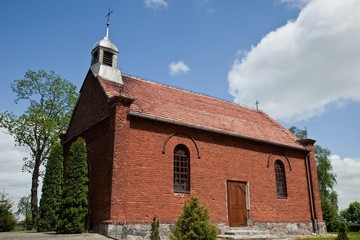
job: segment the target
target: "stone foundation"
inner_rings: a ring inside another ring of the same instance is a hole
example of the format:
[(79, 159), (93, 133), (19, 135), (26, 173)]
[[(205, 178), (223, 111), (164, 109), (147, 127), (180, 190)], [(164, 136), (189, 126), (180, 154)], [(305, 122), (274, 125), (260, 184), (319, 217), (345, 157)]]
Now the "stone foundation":
[[(312, 233), (313, 233), (313, 224), (311, 223), (257, 223), (252, 226), (255, 230), (267, 230), (272, 234), (281, 236), (294, 235), (308, 235)], [(318, 222), (318, 234), (326, 234), (326, 227), (324, 222)]]
[[(101, 224), (95, 231), (101, 234), (115, 239), (136, 240), (145, 240), (149, 239), (151, 226), (150, 224)], [(256, 223), (250, 227), (245, 228), (262, 231), (268, 231), (270, 234), (279, 236), (298, 235), (310, 235), (313, 231), (313, 223)], [(168, 240), (170, 235), (170, 228), (173, 224), (160, 224), (159, 230), (162, 240)], [(324, 222), (318, 222), (318, 228), (319, 234), (326, 234), (326, 228)], [(221, 233), (223, 233), (231, 228), (223, 224), (219, 224), (218, 227)]]
[[(116, 239), (137, 240), (150, 239), (150, 236), (151, 224), (101, 224), (95, 231), (103, 235)], [(160, 235), (162, 240), (168, 240), (169, 238), (170, 232), (170, 228), (171, 224), (160, 224), (159, 229)]]

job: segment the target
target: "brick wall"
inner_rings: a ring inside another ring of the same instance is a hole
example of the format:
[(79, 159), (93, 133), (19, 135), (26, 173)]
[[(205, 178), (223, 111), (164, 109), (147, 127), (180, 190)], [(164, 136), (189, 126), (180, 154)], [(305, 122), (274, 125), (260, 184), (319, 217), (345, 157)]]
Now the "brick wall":
[(92, 223), (96, 225), (104, 221), (109, 219), (110, 213), (111, 184), (112, 168), (113, 144), (113, 123), (112, 110), (107, 102), (107, 98), (98, 81), (89, 70), (80, 93), (80, 97), (74, 110), (70, 124), (67, 133), (62, 137), (64, 152), (64, 164), (65, 178), (68, 159), (68, 155), (71, 144), (75, 141), (77, 137), (83, 137), (87, 145), (87, 155), (89, 170), (90, 185), (89, 186), (89, 210)]
[(101, 120), (109, 115), (109, 107), (107, 103), (107, 98), (98, 81), (93, 75), (91, 71), (89, 70), (82, 87), (80, 91), (80, 96), (75, 109), (74, 110), (70, 124), (68, 129), (66, 138), (69, 140), (74, 138), (84, 131), (88, 129), (96, 124)]
[[(111, 210), (111, 220), (115, 222), (128, 223), (150, 223), (155, 213), (163, 223), (173, 223), (180, 212), (184, 202), (190, 195), (173, 193), (173, 150), (177, 144), (185, 144), (190, 151), (191, 165), (191, 194), (197, 195), (204, 204), (209, 208), (214, 222), (227, 224), (226, 180), (234, 180), (248, 183), (249, 193), (250, 218), (252, 222), (310, 222), (311, 218), (304, 157), (308, 154), (304, 151), (288, 149), (271, 145), (203, 131), (181, 126), (133, 117), (124, 117), (126, 110), (119, 107), (116, 124), (117, 134), (115, 146)], [(276, 193), (274, 163), (279, 158), (285, 165), (288, 195), (287, 199), (278, 199)], [(197, 150), (189, 136), (193, 138), (199, 150), (201, 158), (197, 159)], [(165, 154), (162, 153), (165, 141), (174, 133), (178, 133), (169, 139), (165, 147)]]

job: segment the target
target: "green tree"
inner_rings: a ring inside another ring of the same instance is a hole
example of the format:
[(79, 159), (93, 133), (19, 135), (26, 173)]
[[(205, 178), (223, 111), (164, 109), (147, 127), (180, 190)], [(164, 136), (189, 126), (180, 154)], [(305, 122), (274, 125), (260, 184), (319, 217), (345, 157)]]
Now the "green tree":
[(42, 190), (42, 196), (40, 200), (40, 205), (39, 210), (40, 214), (37, 229), (39, 231), (50, 231), (55, 229), (57, 221), (57, 212), (58, 212), (61, 200), (62, 189), (63, 173), (63, 156), (62, 147), (59, 141), (52, 148), (50, 152), (49, 158), (47, 162), (43, 183)]
[[(333, 171), (331, 163), (329, 157), (331, 153), (328, 148), (324, 148), (318, 145), (315, 145), (316, 160), (317, 166), (318, 177), (319, 187), (323, 217), (328, 231), (337, 231), (339, 221), (338, 206), (338, 196), (333, 187), (337, 184), (336, 179), (336, 175)], [(294, 126), (292, 126), (289, 130), (295, 135), (299, 138), (306, 138), (308, 135), (307, 130), (301, 130)]]
[(159, 228), (160, 224), (159, 223), (159, 219), (155, 216), (154, 215), (153, 220), (151, 226), (150, 236), (150, 240), (158, 240), (162, 239), (160, 237)]
[(323, 215), (324, 220), (328, 231), (334, 232), (338, 230), (339, 224), (338, 201), (338, 197), (337, 192), (333, 189), (336, 184), (336, 176), (333, 172), (331, 163), (329, 159), (330, 150), (317, 145), (315, 147), (318, 175), (320, 195)]
[(289, 131), (293, 133), (296, 136), (301, 139), (306, 139), (308, 137), (308, 133), (306, 128), (303, 130), (296, 128), (298, 127), (293, 126), (289, 128)]
[(6, 111), (0, 114), (0, 127), (7, 129), (8, 134), (13, 136), (17, 145), (29, 147), (31, 158), (24, 158), (23, 171), (28, 172), (32, 174), (31, 194), (31, 206), (33, 227), (36, 227), (38, 216), (38, 180), (40, 176), (40, 168), (41, 164), (45, 164), (51, 147), (57, 140), (61, 132), (65, 130), (68, 125), (73, 107), (74, 107), (78, 96), (75, 85), (57, 75), (52, 70), (49, 74), (43, 70), (35, 71), (28, 70), (23, 79), (14, 81), (11, 85), (11, 89), (16, 95), (15, 104), (21, 100), (28, 101), (28, 106), (24, 113), (17, 117), (13, 112)]
[(56, 228), (56, 232), (61, 233), (82, 233), (85, 229), (85, 224), (88, 211), (88, 173), (87, 162), (86, 147), (84, 139), (80, 138), (71, 145), (68, 166), (62, 195), (62, 199), (60, 207), (58, 222)]
[(0, 232), (7, 232), (13, 230), (15, 226), (16, 222), (15, 216), (14, 215), (11, 210), (13, 205), (13, 204), (7, 197), (7, 195), (4, 190), (1, 194), (0, 192)]
[(345, 220), (347, 223), (352, 224), (359, 224), (360, 226), (360, 202), (355, 201), (355, 202), (350, 203), (348, 208), (347, 208), (342, 211), (341, 212), (341, 218)]
[(193, 196), (190, 200), (186, 202), (181, 215), (177, 219), (175, 226), (171, 230), (172, 235), (171, 236), (171, 240), (215, 240), (219, 232), (216, 226), (210, 222), (210, 214), (208, 210), (200, 203), (198, 198)]
[(31, 205), (30, 201), (31, 197), (30, 195), (28, 196), (23, 196), (19, 201), (17, 206), (18, 210), (17, 210), (16, 214), (20, 216), (21, 215), (25, 217), (24, 222), (23, 220), (24, 225), (24, 229), (28, 229), (28, 230), (32, 228), (32, 225), (31, 220), (32, 222), (31, 215)]
[(350, 238), (348, 237), (348, 233), (349, 231), (347, 226), (346, 223), (342, 222), (339, 224), (339, 228), (338, 237), (337, 235), (336, 240), (349, 240)]

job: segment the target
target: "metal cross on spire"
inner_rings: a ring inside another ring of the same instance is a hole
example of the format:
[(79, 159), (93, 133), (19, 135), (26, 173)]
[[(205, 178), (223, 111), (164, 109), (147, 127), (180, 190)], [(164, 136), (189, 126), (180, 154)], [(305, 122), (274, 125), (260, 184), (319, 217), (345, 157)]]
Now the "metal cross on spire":
[(257, 99), (255, 103), (256, 107), (256, 110), (260, 109), (257, 107), (259, 107), (259, 103), (260, 103)]
[(108, 38), (109, 32), (109, 26), (110, 22), (109, 24), (110, 16), (114, 11), (110, 9), (110, 6), (107, 14), (105, 17), (107, 17), (107, 21), (106, 25), (107, 25), (106, 33), (106, 37)]

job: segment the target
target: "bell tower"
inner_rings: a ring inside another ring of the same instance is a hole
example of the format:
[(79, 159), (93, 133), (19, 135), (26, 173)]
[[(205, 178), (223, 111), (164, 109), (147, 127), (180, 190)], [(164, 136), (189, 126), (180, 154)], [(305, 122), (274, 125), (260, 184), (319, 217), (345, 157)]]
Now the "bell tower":
[(95, 44), (92, 50), (91, 55), (92, 56), (91, 61), (91, 70), (95, 77), (100, 77), (104, 79), (108, 80), (122, 84), (123, 83), (122, 78), (121, 70), (116, 67), (117, 63), (118, 49), (115, 44), (112, 43), (109, 38), (109, 24), (110, 26), (109, 19), (110, 15), (113, 11), (109, 9), (109, 13), (105, 16), (108, 18), (106, 25), (106, 34), (104, 38)]

